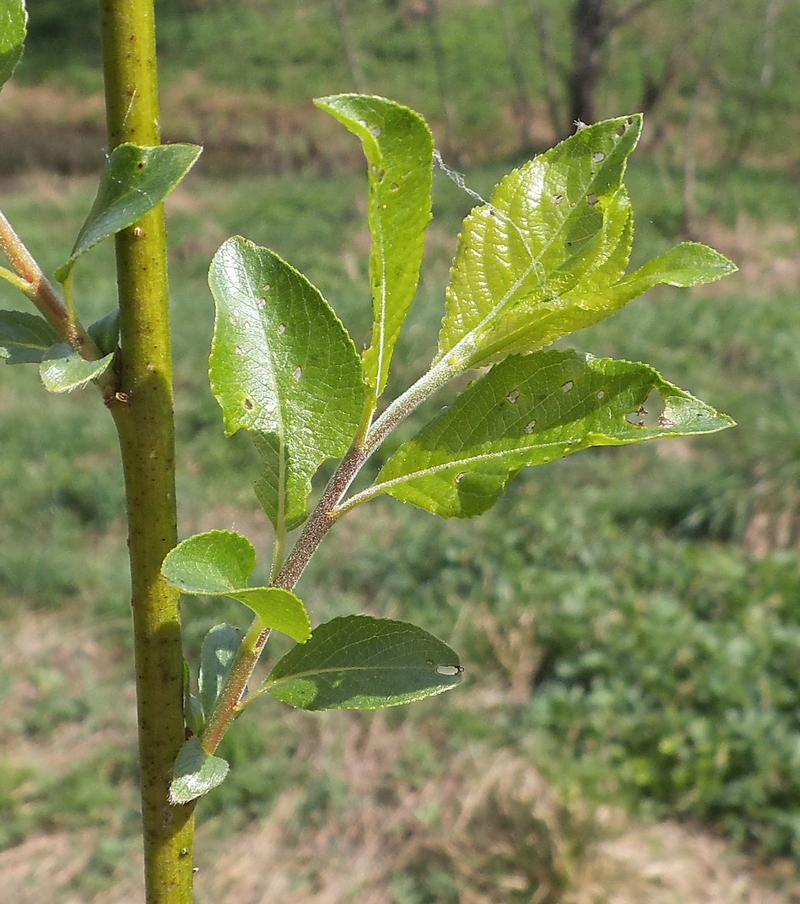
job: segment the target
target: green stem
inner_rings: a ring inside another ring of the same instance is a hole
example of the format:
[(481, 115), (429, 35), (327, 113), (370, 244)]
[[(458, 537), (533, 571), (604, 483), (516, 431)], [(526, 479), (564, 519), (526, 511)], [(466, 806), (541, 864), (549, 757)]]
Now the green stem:
[[(165, 227), (163, 209), (158, 208), (116, 237), (117, 272), (121, 326), (120, 393), (110, 404), (119, 436), (125, 478), (132, 586), (146, 896), (147, 904), (190, 904), (192, 895), (193, 806), (171, 806), (167, 797), (173, 764), (185, 738), (182, 698), (182, 656), (178, 590), (169, 586), (160, 573), (161, 562), (177, 540), (174, 432)], [(100, 0), (109, 141), (112, 149), (125, 141), (151, 146), (160, 144), (153, 2), (149, 0)]]

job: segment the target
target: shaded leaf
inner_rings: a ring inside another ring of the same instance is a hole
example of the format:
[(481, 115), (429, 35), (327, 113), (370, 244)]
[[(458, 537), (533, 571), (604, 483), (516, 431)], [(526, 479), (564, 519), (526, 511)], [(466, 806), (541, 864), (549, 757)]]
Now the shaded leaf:
[[(582, 355), (573, 351), (548, 350), (522, 356), (510, 356), (460, 395), (452, 407), (397, 450), (378, 475), (376, 484), (389, 494), (444, 517), (470, 517), (486, 511), (498, 500), (510, 480), (525, 466), (543, 464), (590, 446), (627, 444), (660, 437), (714, 432), (732, 425), (733, 421), (664, 380), (656, 371), (646, 365)], [(642, 408), (647, 403), (649, 415)]]
[(40, 363), (46, 351), (59, 342), (59, 334), (41, 317), (27, 312), (11, 311), (0, 311), (0, 357), (5, 358), (7, 364)]
[(0, 86), (6, 83), (11, 76), (22, 55), (23, 51), (27, 28), (27, 12), (23, 0), (0, 0)]
[(622, 181), (628, 157), (635, 147), (641, 130), (640, 115), (590, 125), (502, 179), (488, 204), (475, 208), (465, 221), (447, 296), (447, 309), (440, 334), (437, 361), (446, 358), (455, 370), (491, 363), (512, 353), (534, 351), (575, 330), (597, 323), (655, 284), (692, 285), (713, 281), (736, 269), (726, 258), (700, 245), (680, 246), (626, 278), (634, 220)]
[(243, 428), (252, 434), (266, 469), (256, 485), (256, 493), (277, 531), (291, 530), (304, 520), (313, 475), (325, 460), (344, 456), (358, 427), (366, 393), (360, 361), (350, 336), (322, 296), (299, 272), (269, 250), (236, 237), (225, 242), (212, 261), (209, 280), (217, 307), (210, 370), (212, 389), (223, 411), (228, 436)]
[(398, 621), (357, 615), (338, 618), (317, 627), (309, 643), (294, 648), (276, 664), (264, 685), (269, 692), (290, 705), (308, 710), (339, 709), (373, 709), (404, 704), (449, 690), (459, 683), (462, 671), (457, 654), (446, 644), (417, 626)]
[(197, 737), (192, 737), (184, 744), (179, 753), (173, 769), (173, 777), (170, 785), (169, 798), (171, 804), (178, 805), (189, 803), (207, 793), (222, 782), (228, 774), (229, 764), (223, 759), (208, 753), (203, 749)]
[(52, 392), (63, 392), (81, 388), (104, 373), (112, 365), (114, 354), (109, 354), (101, 359), (89, 361), (83, 358), (67, 343), (58, 343), (46, 352), (40, 364), (40, 376), (46, 388)]
[(120, 327), (119, 322), (120, 309), (115, 309), (93, 323), (88, 328), (88, 333), (99, 349), (106, 354), (113, 352), (118, 348)]
[(237, 628), (227, 624), (222, 624), (214, 627), (207, 633), (202, 643), (198, 684), (200, 703), (204, 717), (208, 719), (213, 711), (217, 701), (230, 673), (233, 662), (241, 646), (241, 635)]
[(290, 591), (272, 587), (248, 587), (248, 582), (256, 563), (256, 555), (252, 544), (240, 534), (229, 531), (211, 531), (185, 539), (167, 555), (162, 565), (162, 572), (169, 582), (187, 594), (231, 597), (249, 607), (262, 621), (265, 627), (278, 630), (300, 643), (306, 641), (311, 635), (310, 619), (300, 598)]
[(361, 139), (369, 167), (369, 222), (372, 244), (370, 259), (370, 279), (373, 307), (373, 328), (372, 343), (363, 356), (366, 379), (376, 399), (385, 387), (395, 345), (417, 288), (424, 247), (424, 232), (431, 218), (431, 199), (433, 140), (427, 123), (414, 111), (384, 98), (349, 94), (316, 99), (317, 106), (330, 113)]
[(57, 269), (56, 276), (61, 282), (65, 282), (79, 257), (101, 241), (134, 224), (146, 214), (161, 204), (180, 182), (197, 159), (202, 149), (194, 145), (178, 144), (147, 147), (126, 143), (115, 148), (109, 157), (100, 181), (98, 192), (87, 219), (81, 229), (69, 259)]

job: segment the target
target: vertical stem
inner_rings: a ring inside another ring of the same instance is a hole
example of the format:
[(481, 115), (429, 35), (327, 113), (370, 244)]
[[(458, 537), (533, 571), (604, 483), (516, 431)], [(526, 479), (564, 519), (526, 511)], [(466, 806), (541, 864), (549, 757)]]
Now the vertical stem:
[[(165, 228), (163, 209), (159, 208), (117, 236), (116, 247), (121, 330), (120, 395), (110, 405), (119, 436), (126, 487), (134, 628), (146, 895), (147, 904), (190, 904), (192, 897), (193, 806), (172, 807), (167, 799), (172, 766), (185, 738), (182, 705), (182, 657), (178, 592), (166, 584), (160, 573), (161, 562), (177, 540), (175, 486), (175, 456)], [(149, 0), (100, 0), (108, 129), (111, 148), (127, 141), (150, 146), (160, 144), (153, 1)]]

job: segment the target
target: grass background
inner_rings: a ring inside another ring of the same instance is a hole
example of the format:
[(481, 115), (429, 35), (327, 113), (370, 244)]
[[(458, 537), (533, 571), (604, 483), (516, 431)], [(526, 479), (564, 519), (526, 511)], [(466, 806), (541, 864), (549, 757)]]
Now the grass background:
[[(221, 751), (234, 767), (230, 778), (201, 804), (198, 900), (427, 902), (606, 901), (612, 888), (632, 901), (693, 901), (692, 892), (674, 885), (693, 855), (713, 864), (716, 900), (800, 901), (793, 868), (800, 848), (798, 563), (800, 404), (796, 162), (783, 153), (796, 122), (789, 107), (787, 126), (768, 153), (759, 143), (733, 172), (718, 167), (724, 119), (704, 142), (695, 195), (699, 237), (736, 259), (742, 272), (716, 287), (652, 292), (607, 323), (569, 338), (568, 346), (652, 363), (669, 379), (734, 417), (740, 426), (716, 436), (586, 452), (522, 475), (494, 510), (475, 522), (446, 523), (389, 500), (377, 500), (336, 526), (299, 588), (316, 623), (351, 610), (413, 620), (457, 646), (468, 671), (465, 687), (455, 694), (384, 714), (302, 714), (266, 699), (232, 730)], [(0, 746), (0, 868), (14, 902), (136, 900), (138, 891), (135, 741), (121, 479), (112, 425), (90, 392), (49, 397), (30, 368), (0, 371)], [(250, 536), (266, 563), (271, 535), (249, 487), (259, 463), (246, 438), (225, 439), (205, 371), (214, 312), (204, 277), (209, 258), (235, 232), (273, 248), (312, 278), (360, 343), (369, 326), (365, 181), (346, 156), (336, 173), (239, 174), (226, 179), (221, 163), (192, 175), (169, 202), (182, 534), (231, 527)], [(288, 126), (328, 134), (306, 101), (347, 74), (318, 4), (277, 4), (273, 37), (260, 44), (251, 35), (264, 24), (255, 6), (235, 15), (209, 3), (196, 16), (164, 18), (166, 84), (199, 86), (187, 111), (202, 114), (208, 85), (246, 112), (248, 91), (269, 90), (273, 130), (288, 144), (305, 142)], [(35, 172), (3, 179), (2, 207), (46, 270), (64, 260), (94, 194), (92, 178)], [(439, 173), (421, 290), (397, 353), (391, 392), (408, 384), (431, 359), (458, 227), (473, 201)], [(634, 156), (627, 178), (636, 214), (635, 263), (672, 245), (686, 224), (679, 112), (666, 145)], [(465, 167), (468, 185), (485, 195), (511, 163), (487, 158), (485, 137), (496, 130), (489, 80), (463, 76), (463, 128), (486, 159)], [(394, 94), (438, 118), (427, 88), (413, 88), (415, 36), (365, 16), (359, 27), (370, 58), (407, 66)], [(116, 304), (111, 249), (100, 246), (79, 270), (76, 289), (85, 322)], [(187, 656), (195, 658), (206, 629), (225, 619), (245, 626), (246, 612), (232, 602), (185, 601)], [(469, 14), (451, 24), (451, 49), (492, 45), (494, 4), (464, 4)], [(52, 39), (67, 41), (59, 79), (85, 94), (97, 85), (92, 53), (65, 55), (78, 38), (57, 31)], [(39, 91), (54, 69), (35, 53), (21, 72), (24, 90)], [(186, 128), (224, 135), (223, 103), (210, 115), (186, 119)], [(773, 867), (736, 859), (715, 840), (719, 834)], [(280, 33), (296, 36), (276, 71), (271, 40)], [(725, 33), (723, 62), (734, 68), (737, 29)], [(609, 78), (606, 97), (624, 102), (627, 83)], [(41, 1), (30, 10), (40, 23), (57, 7)], [(0, 306), (24, 307), (18, 298), (3, 284)], [(186, 66), (199, 57), (207, 64), (187, 82)], [(794, 70), (787, 62), (775, 84), (783, 91)], [(245, 114), (230, 127), (239, 138), (248, 128)], [(506, 71), (489, 54), (484, 72)], [(677, 859), (658, 874), (666, 850)], [(507, 99), (508, 75), (495, 90)]]

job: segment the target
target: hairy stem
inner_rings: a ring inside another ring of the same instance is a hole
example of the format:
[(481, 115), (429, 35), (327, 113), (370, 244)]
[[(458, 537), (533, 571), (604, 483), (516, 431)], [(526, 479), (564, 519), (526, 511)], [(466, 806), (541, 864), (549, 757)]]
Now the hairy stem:
[[(193, 806), (170, 806), (168, 795), (172, 766), (185, 738), (182, 683), (183, 665), (178, 593), (160, 574), (162, 560), (177, 542), (172, 364), (169, 325), (166, 237), (163, 208), (159, 207), (117, 236), (116, 247), (121, 336), (120, 369), (120, 395), (109, 404), (119, 435), (125, 477), (132, 587), (146, 894), (147, 904), (190, 904), (192, 897)], [(153, 0), (100, 0), (109, 142), (112, 149), (125, 141), (150, 146), (160, 144)]]

